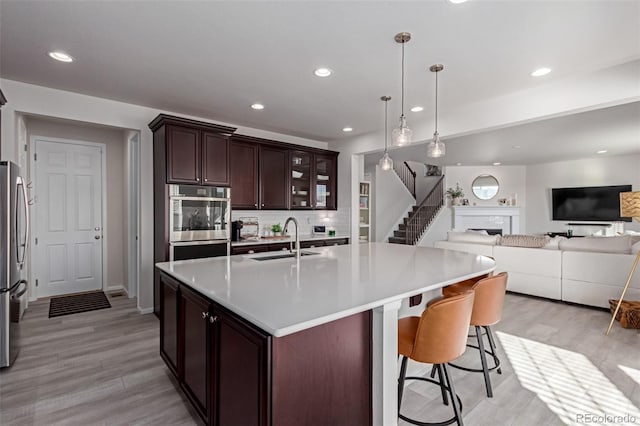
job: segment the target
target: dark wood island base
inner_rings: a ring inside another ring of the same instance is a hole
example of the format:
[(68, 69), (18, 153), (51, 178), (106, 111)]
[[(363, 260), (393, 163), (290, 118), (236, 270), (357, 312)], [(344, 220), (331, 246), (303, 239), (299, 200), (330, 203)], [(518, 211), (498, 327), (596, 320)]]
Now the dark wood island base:
[(372, 312), (367, 311), (282, 337), (272, 336), (232, 312), (161, 272), (160, 277), (160, 355), (177, 379), (182, 389), (206, 424), (218, 426), (295, 426), (354, 425), (363, 426), (372, 425)]

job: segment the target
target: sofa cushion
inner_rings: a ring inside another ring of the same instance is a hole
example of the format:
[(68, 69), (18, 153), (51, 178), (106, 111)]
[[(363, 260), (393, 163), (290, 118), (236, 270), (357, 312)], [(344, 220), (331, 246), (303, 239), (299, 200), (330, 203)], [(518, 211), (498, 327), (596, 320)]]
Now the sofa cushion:
[(597, 252), (608, 253), (631, 254), (632, 236), (626, 236), (606, 237), (589, 237), (568, 239), (564, 241), (560, 241), (559, 246), (560, 250), (567, 251)]
[(540, 248), (544, 246), (548, 243), (551, 238), (547, 236), (523, 235), (513, 234), (511, 235), (504, 235), (501, 240), (500, 245), (505, 246), (519, 247), (536, 248)]
[(559, 250), (559, 243), (562, 241), (567, 239), (566, 237), (560, 236), (556, 236), (554, 237), (549, 239), (549, 241), (541, 248), (555, 250)]
[(491, 245), (497, 245), (500, 239), (500, 235), (485, 235), (473, 232), (464, 232), (448, 231), (448, 236), (447, 240), (451, 242), (459, 242), (480, 244)]

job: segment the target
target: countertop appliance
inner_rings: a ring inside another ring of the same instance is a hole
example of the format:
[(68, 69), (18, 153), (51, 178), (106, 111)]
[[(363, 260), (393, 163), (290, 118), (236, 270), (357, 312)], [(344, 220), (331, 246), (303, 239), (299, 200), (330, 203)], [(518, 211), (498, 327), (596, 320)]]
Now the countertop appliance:
[(225, 256), (230, 254), (230, 246), (231, 230), (230, 222), (231, 212), (230, 189), (225, 187), (209, 187), (190, 185), (169, 185), (170, 211), (169, 218), (170, 236), (169, 261), (203, 258), (208, 257)]
[(29, 239), (29, 227), (28, 213), (29, 209), (26, 186), (19, 174), (19, 168), (14, 162), (0, 162), (0, 367), (9, 367), (15, 360), (19, 352), (20, 323), (25, 303), (27, 287), (27, 281), (21, 278), (22, 271), (26, 257), (27, 243)]
[(239, 220), (232, 222), (232, 229), (231, 240), (232, 242), (239, 241), (240, 241), (241, 235), (241, 230), (243, 227), (243, 221)]
[(327, 229), (325, 225), (314, 225), (312, 234), (315, 235), (326, 235), (327, 233)]

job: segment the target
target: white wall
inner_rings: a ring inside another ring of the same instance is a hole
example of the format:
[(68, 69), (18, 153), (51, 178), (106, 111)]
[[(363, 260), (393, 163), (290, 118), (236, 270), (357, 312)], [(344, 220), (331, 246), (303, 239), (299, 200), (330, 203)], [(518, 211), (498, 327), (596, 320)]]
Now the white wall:
[[(29, 139), (33, 136), (40, 136), (104, 144), (106, 149), (106, 199), (107, 205), (106, 216), (107, 231), (105, 235), (107, 243), (106, 249), (107, 255), (107, 278), (106, 287), (110, 288), (126, 286), (126, 266), (124, 256), (125, 251), (126, 219), (126, 202), (124, 189), (125, 163), (123, 135), (123, 130), (101, 126), (88, 126), (81, 123), (58, 120), (50, 120), (28, 116), (25, 121)], [(33, 180), (33, 171), (29, 170), (29, 180)]]
[[(526, 166), (450, 166), (445, 168), (444, 172), (445, 176), (445, 189), (456, 186), (458, 182), (463, 189), (465, 196), (469, 201), (471, 206), (497, 206), (499, 198), (508, 198), (517, 194), (518, 202), (518, 206), (524, 209), (528, 204), (526, 189)], [(499, 191), (497, 195), (490, 200), (481, 200), (474, 196), (471, 187), (473, 180), (478, 176), (485, 174), (493, 175), (499, 181)], [(523, 210), (521, 216), (520, 233), (525, 233), (528, 231), (526, 221), (523, 217)]]
[[(632, 155), (628, 156), (605, 156), (598, 158), (532, 165), (526, 168), (526, 186), (527, 202), (526, 209), (527, 233), (542, 233), (552, 231), (566, 231), (565, 221), (551, 221), (551, 188), (633, 184), (633, 191), (640, 191), (640, 155)], [(625, 229), (640, 231), (640, 225), (636, 222), (624, 223)]]
[(375, 222), (375, 241), (380, 242), (387, 242), (387, 238), (392, 235), (401, 220), (415, 204), (415, 200), (397, 175), (393, 170), (387, 171), (381, 170), (379, 166), (376, 166), (375, 175), (375, 180), (376, 184), (374, 188), (375, 217), (372, 218)]
[[(141, 206), (140, 251), (140, 279), (138, 293), (138, 308), (143, 312), (151, 312), (153, 308), (153, 174), (152, 134), (147, 125), (160, 113), (172, 114), (208, 122), (213, 120), (196, 117), (90, 96), (28, 84), (0, 78), (0, 86), (9, 102), (2, 107), (2, 151), (1, 156), (2, 160), (21, 161), (19, 153), (23, 148), (18, 139), (18, 116), (22, 113), (53, 117), (99, 124), (140, 131), (140, 202)], [(279, 140), (286, 142), (327, 149), (328, 143), (310, 140), (241, 126), (237, 126), (237, 133), (252, 136)], [(351, 174), (346, 173), (339, 176), (340, 183)], [(343, 156), (339, 156), (339, 163), (344, 160)], [(218, 123), (233, 126), (232, 123)], [(22, 162), (20, 166), (25, 167), (26, 163)]]

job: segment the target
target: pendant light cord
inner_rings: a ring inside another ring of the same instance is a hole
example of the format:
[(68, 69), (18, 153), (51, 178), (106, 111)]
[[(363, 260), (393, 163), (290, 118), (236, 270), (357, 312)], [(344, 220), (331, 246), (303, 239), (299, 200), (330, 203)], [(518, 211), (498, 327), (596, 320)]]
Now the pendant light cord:
[(436, 82), (435, 101), (436, 105), (435, 106), (435, 131), (437, 134), (438, 128), (438, 74), (440, 73), (436, 72)]
[(403, 40), (402, 47), (402, 63), (401, 68), (402, 72), (401, 81), (401, 115), (404, 116), (404, 74), (405, 50), (405, 46), (406, 42), (404, 41)]
[(385, 100), (385, 127), (384, 125), (385, 131), (385, 152), (386, 154), (388, 150), (387, 145), (387, 114), (388, 100)]

